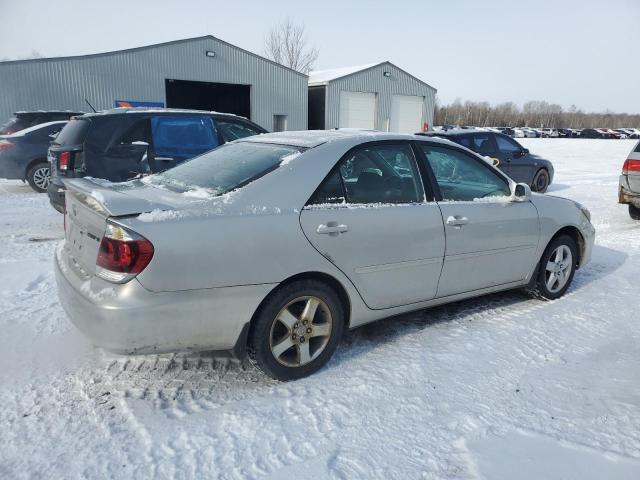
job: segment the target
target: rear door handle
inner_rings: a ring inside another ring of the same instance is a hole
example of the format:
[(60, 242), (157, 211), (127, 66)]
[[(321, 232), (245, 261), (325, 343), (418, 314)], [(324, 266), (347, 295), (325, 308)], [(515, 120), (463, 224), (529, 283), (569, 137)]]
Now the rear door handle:
[(338, 224), (335, 222), (329, 222), (326, 224), (322, 224), (317, 227), (316, 232), (319, 234), (338, 235), (344, 233), (348, 231), (348, 226), (343, 224)]
[(157, 156), (153, 158), (155, 159), (153, 160), (166, 162), (171, 162), (175, 161), (175, 159), (171, 157), (160, 157)]
[(446, 221), (447, 225), (456, 227), (460, 227), (469, 223), (469, 221), (467, 217), (459, 216), (449, 216)]

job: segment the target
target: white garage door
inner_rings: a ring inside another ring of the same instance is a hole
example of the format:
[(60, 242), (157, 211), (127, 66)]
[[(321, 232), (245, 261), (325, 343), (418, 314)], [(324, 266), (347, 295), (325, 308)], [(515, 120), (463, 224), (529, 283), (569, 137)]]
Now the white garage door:
[(361, 92), (341, 91), (340, 96), (339, 128), (348, 128), (375, 129), (376, 103), (376, 93)]
[(392, 100), (390, 126), (390, 132), (413, 133), (421, 131), (423, 124), (423, 113), (424, 97), (420, 96), (392, 95)]

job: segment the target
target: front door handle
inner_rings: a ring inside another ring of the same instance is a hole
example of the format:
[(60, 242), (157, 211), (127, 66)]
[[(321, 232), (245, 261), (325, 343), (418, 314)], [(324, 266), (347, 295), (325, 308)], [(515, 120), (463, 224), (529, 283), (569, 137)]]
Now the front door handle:
[(322, 224), (317, 227), (316, 232), (319, 234), (326, 234), (334, 236), (344, 233), (348, 231), (348, 226), (343, 224), (337, 224), (337, 222), (329, 222), (326, 224)]
[(468, 225), (469, 221), (467, 217), (459, 216), (449, 216), (446, 221), (446, 224), (450, 226), (458, 227), (459, 228), (464, 225)]

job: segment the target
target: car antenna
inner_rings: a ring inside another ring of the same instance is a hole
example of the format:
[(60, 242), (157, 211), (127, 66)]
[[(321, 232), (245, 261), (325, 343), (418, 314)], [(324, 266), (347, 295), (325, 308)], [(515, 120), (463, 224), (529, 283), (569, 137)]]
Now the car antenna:
[(94, 113), (97, 113), (97, 111), (91, 104), (86, 97), (85, 99), (84, 99), (88, 106), (92, 109)]

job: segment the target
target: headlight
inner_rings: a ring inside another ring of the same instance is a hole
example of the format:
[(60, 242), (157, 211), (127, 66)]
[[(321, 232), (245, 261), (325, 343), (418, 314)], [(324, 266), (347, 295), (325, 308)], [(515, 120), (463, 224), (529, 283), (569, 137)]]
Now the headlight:
[(584, 206), (578, 202), (574, 201), (574, 203), (576, 206), (590, 222), (591, 220), (591, 214), (589, 210)]

